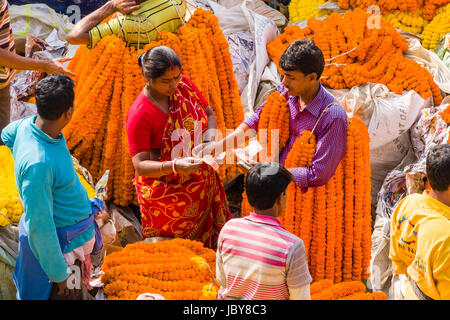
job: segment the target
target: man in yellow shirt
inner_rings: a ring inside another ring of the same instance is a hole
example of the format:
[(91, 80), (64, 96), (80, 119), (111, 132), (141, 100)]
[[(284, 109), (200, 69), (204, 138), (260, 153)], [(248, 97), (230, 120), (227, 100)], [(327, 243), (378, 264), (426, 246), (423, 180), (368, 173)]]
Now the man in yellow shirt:
[[(66, 36), (66, 40), (72, 44), (86, 44), (90, 49), (95, 47), (98, 42), (106, 36), (114, 34), (119, 36), (131, 46), (141, 47), (151, 41), (156, 40), (157, 35), (164, 30), (169, 32), (173, 32), (181, 26), (185, 17), (186, 11), (186, 5), (184, 0), (110, 0), (101, 7), (79, 21), (74, 27)], [(122, 15), (102, 23), (107, 18), (119, 11)]]
[(404, 274), (409, 277), (405, 287), (405, 299), (410, 300), (450, 300), (450, 156), (450, 144), (442, 144), (432, 148), (426, 159), (427, 178), (432, 189), (421, 194), (413, 194), (406, 197), (398, 204), (392, 216), (391, 225), (391, 237), (389, 258), (392, 260), (395, 273)]

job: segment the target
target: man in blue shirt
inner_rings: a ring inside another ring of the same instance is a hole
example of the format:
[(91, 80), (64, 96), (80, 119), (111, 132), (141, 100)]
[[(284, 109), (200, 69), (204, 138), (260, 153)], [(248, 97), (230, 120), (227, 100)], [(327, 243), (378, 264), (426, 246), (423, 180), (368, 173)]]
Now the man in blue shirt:
[(10, 124), (2, 131), (1, 139), (12, 151), (15, 162), (15, 174), (16, 182), (24, 210), (19, 225), (19, 251), (13, 278), (17, 288), (17, 299), (49, 300), (53, 284), (57, 284), (58, 292), (63, 295), (72, 295), (76, 293), (67, 282), (71, 270), (65, 259), (65, 254), (83, 246), (88, 242), (97, 244), (93, 247), (94, 254), (102, 248), (101, 237), (93, 216), (99, 212), (95, 208), (103, 210), (103, 202), (97, 198), (91, 202), (74, 169), (71, 157), (61, 130), (70, 122), (74, 109), (74, 83), (69, 77), (55, 73), (41, 80), (36, 87), (36, 103), (38, 115), (19, 120)]

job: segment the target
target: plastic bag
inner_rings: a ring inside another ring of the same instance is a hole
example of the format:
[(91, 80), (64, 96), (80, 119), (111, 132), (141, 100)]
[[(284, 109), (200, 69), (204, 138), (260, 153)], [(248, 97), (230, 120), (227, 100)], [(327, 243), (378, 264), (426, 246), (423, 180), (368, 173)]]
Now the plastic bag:
[(244, 110), (244, 114), (248, 114), (253, 111), (257, 94), (259, 84), (266, 67), (270, 61), (266, 48), (267, 43), (273, 41), (279, 33), (277, 26), (271, 19), (255, 12), (250, 9), (252, 2), (244, 1), (239, 5), (234, 6), (228, 9), (211, 0), (208, 0), (207, 3), (212, 9), (214, 13), (218, 18), (220, 26), (225, 36), (238, 32), (250, 32), (254, 43), (254, 49), (255, 55), (253, 60), (249, 61), (250, 65), (248, 72), (248, 81), (241, 93), (241, 100)]
[(444, 93), (450, 94), (450, 70), (438, 56), (434, 52), (427, 50), (421, 45), (420, 40), (414, 37), (407, 33), (401, 32), (400, 33), (407, 41), (409, 47), (408, 51), (404, 53), (404, 56), (413, 60), (428, 70), (433, 77), (435, 82)]
[(21, 6), (16, 5), (12, 5), (9, 7), (9, 11), (13, 33), (15, 41), (25, 41), (26, 36), (30, 34), (41, 39), (45, 39), (55, 28), (57, 31), (57, 35), (60, 40), (65, 41), (65, 36), (67, 32), (71, 30), (74, 26), (66, 15), (59, 14), (47, 5), (42, 3), (34, 3)]
[[(270, 19), (279, 27), (283, 27), (287, 25), (289, 21), (284, 14), (279, 11), (268, 6), (264, 1), (260, 0), (213, 0), (217, 3), (227, 9), (244, 4), (250, 10), (262, 16), (266, 17)], [(198, 0), (196, 2), (204, 2)]]
[(248, 82), (250, 64), (255, 58), (255, 53), (254, 42), (251, 33), (248, 31), (238, 31), (240, 32), (233, 33), (226, 36), (227, 42), (228, 40), (230, 54), (233, 65), (233, 69), (235, 77), (237, 81), (239, 89), (239, 94), (241, 94)]
[(403, 277), (394, 274), (391, 261), (389, 259), (390, 231), (390, 222), (392, 214), (397, 204), (406, 196), (413, 193), (422, 193), (425, 188), (424, 178), (426, 174), (426, 157), (432, 147), (438, 144), (446, 143), (449, 135), (449, 128), (439, 115), (443, 112), (448, 105), (443, 103), (441, 106), (427, 108), (422, 110), (418, 121), (413, 124), (410, 129), (412, 145), (407, 155), (397, 167), (388, 174), (378, 195), (375, 225), (372, 237), (372, 243), (371, 276), (369, 281), (373, 288), (381, 288), (391, 299), (403, 299), (404, 295), (402, 291), (404, 287), (404, 281)]
[(439, 58), (443, 61), (444, 65), (446, 65), (450, 70), (450, 33), (447, 33), (440, 41), (434, 50), (434, 51)]
[(333, 94), (346, 110), (349, 117), (356, 117), (364, 121), (368, 128), (370, 140), (371, 183), (372, 211), (374, 213), (376, 206), (378, 193), (388, 173), (401, 163), (411, 148), (411, 143), (409, 134), (409, 130), (413, 124), (418, 118), (422, 109), (429, 106), (432, 100), (428, 99), (423, 99), (419, 94), (414, 91), (405, 92), (403, 95), (398, 95), (392, 92), (383, 84), (377, 84), (369, 83), (361, 86), (350, 89), (335, 90), (327, 89)]

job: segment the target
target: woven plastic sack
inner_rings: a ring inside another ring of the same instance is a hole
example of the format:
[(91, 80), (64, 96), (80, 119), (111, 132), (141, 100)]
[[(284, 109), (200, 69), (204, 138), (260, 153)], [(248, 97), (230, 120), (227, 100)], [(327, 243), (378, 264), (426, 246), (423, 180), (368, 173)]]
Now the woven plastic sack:
[(14, 269), (15, 263), (15, 259), (6, 251), (0, 246), (0, 300), (16, 300), (16, 288), (14, 284), (12, 276), (13, 276)]
[(47, 5), (42, 3), (32, 3), (34, 4), (20, 5), (12, 5), (9, 7), (9, 11), (13, 33), (15, 41), (25, 41), (27, 35), (31, 34), (37, 38), (44, 39), (55, 29), (57, 30), (59, 39), (65, 41), (65, 34), (72, 29), (73, 25), (69, 20), (67, 16), (57, 13)]

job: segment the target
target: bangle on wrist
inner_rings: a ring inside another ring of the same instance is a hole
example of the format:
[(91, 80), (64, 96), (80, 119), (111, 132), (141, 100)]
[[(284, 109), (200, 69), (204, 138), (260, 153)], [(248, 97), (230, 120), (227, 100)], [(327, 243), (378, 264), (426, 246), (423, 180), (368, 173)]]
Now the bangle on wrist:
[(164, 176), (163, 168), (164, 164), (164, 162), (161, 162), (160, 168), (160, 172), (161, 176)]
[(176, 167), (176, 160), (178, 159), (174, 159), (172, 162), (172, 169), (175, 174), (177, 174)]

